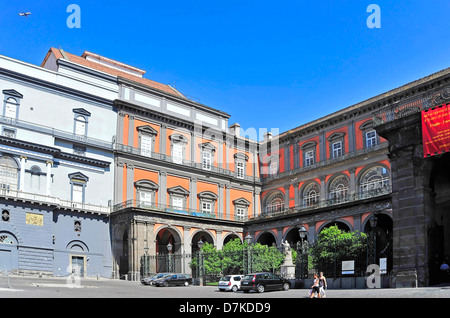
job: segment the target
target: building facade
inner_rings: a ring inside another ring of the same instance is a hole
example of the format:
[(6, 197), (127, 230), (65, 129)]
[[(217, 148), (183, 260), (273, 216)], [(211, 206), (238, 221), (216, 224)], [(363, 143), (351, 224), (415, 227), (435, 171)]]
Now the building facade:
[(115, 114), (112, 100), (117, 93), (107, 85), (111, 86), (112, 78), (101, 79), (108, 84), (93, 86), (97, 75), (82, 70), (72, 63), (54, 60), (50, 49), (42, 68), (5, 57), (0, 57), (0, 88), (2, 103), (0, 122), (1, 128), (0, 147), (1, 175), (0, 206), (2, 217), (0, 224), (0, 263), (2, 269), (21, 273), (65, 276), (76, 268), (82, 275), (101, 275), (107, 277), (111, 275), (111, 264), (109, 218), (109, 206), (113, 191), (114, 162), (112, 138), (115, 134)]
[[(396, 172), (402, 164), (397, 162), (394, 145), (401, 142), (393, 134), (394, 128), (380, 125), (380, 112), (387, 107), (398, 107), (395, 116), (410, 108), (423, 109), (421, 102), (430, 96), (448, 98), (448, 90), (436, 94), (435, 89), (447, 83), (447, 70), (408, 84), (275, 136), (268, 132), (261, 142), (242, 135), (239, 124), (229, 124), (230, 115), (190, 99), (173, 87), (146, 79), (144, 70), (87, 51), (79, 56), (51, 47), (40, 66), (35, 66), (0, 55), (0, 89), (2, 96), (0, 151), (1, 184), (0, 195), (0, 269), (22, 273), (44, 273), (49, 275), (66, 276), (76, 268), (85, 276), (99, 276), (139, 280), (144, 264), (149, 272), (173, 271), (191, 273), (190, 263), (200, 241), (212, 244), (219, 249), (231, 239), (251, 236), (254, 242), (277, 246), (286, 241), (295, 244), (300, 240), (298, 228), (306, 227), (308, 241), (314, 242), (322, 229), (335, 224), (343, 230), (374, 233), (377, 243), (373, 252), (374, 262), (386, 259), (388, 272), (399, 273), (409, 266), (418, 269), (419, 285), (429, 285), (430, 265), (423, 266), (404, 259), (417, 260), (418, 252), (426, 263), (432, 262), (431, 254), (447, 255), (447, 240), (434, 239), (419, 251), (403, 245), (408, 234), (399, 204), (402, 192)], [(445, 194), (434, 185), (427, 187), (440, 198), (433, 204), (436, 224), (445, 223)], [(424, 228), (414, 238), (422, 240), (433, 227), (426, 216), (414, 226)], [(445, 184), (434, 171), (434, 184)], [(447, 171), (444, 162), (438, 168)]]
[[(192, 101), (170, 88), (164, 90), (127, 79), (119, 79), (120, 95), (115, 104), (118, 114), (118, 131), (115, 152), (116, 164), (115, 205), (111, 215), (111, 223), (114, 240), (112, 244), (115, 276), (131, 275), (135, 280), (140, 274), (141, 256), (150, 255), (150, 272), (167, 271), (164, 255), (175, 254), (175, 270), (190, 273), (189, 263), (197, 250), (199, 241), (211, 243), (219, 248), (227, 241), (234, 238), (243, 239), (243, 227), (245, 219), (259, 214), (259, 195), (261, 188), (258, 165), (258, 142), (240, 137), (237, 125), (228, 126), (228, 114)], [(170, 244), (172, 252), (166, 248)]]

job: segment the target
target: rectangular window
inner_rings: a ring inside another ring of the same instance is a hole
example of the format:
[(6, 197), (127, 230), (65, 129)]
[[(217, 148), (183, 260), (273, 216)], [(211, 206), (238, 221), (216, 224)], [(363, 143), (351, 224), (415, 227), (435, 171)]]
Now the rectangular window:
[(236, 208), (236, 217), (235, 215), (236, 220), (244, 220), (245, 216), (245, 209), (243, 208)]
[(183, 210), (183, 203), (184, 199), (179, 197), (173, 197), (172, 200), (172, 208), (178, 210)]
[(202, 168), (205, 170), (211, 170), (211, 153), (209, 152), (204, 151), (202, 154)]
[(86, 134), (86, 119), (82, 116), (78, 116), (75, 120), (75, 134), (78, 136), (85, 136)]
[(312, 151), (307, 151), (305, 154), (305, 167), (313, 165), (315, 163), (314, 160), (314, 151), (310, 150)]
[(212, 212), (212, 204), (207, 202), (202, 202), (202, 206), (200, 207), (202, 207), (201, 211), (202, 213), (211, 214)]
[(182, 164), (183, 162), (183, 145), (179, 144), (174, 144), (173, 147), (173, 162), (178, 164)]
[(151, 157), (152, 153), (152, 137), (148, 135), (142, 134), (141, 137), (140, 153), (142, 156)]
[(237, 162), (236, 166), (237, 172), (237, 178), (242, 179), (244, 179), (244, 163), (242, 162)]
[(332, 158), (335, 159), (341, 157), (343, 153), (342, 150), (342, 142), (336, 142), (332, 144)]
[(14, 99), (12, 98), (10, 98), (6, 101), (5, 106), (5, 117), (16, 119), (17, 109), (17, 105)]
[(72, 184), (72, 201), (75, 202), (82, 203), (83, 201), (83, 194), (84, 186), (82, 185), (76, 184)]
[(377, 143), (376, 132), (373, 130), (366, 133), (366, 148), (371, 148), (375, 146), (376, 146)]
[(141, 191), (143, 190), (139, 191), (139, 206), (142, 207), (146, 207), (151, 206), (152, 200), (152, 195), (151, 193), (147, 191)]

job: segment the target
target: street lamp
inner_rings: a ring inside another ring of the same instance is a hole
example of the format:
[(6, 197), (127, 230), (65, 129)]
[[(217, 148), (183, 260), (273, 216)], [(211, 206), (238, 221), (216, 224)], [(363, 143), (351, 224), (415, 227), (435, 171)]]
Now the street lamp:
[(144, 253), (145, 253), (141, 258), (142, 269), (142, 273), (143, 277), (147, 277), (149, 274), (149, 258), (148, 251), (149, 249), (147, 245), (145, 248), (144, 246)]
[(168, 253), (169, 251), (168, 259), (169, 265), (168, 263), (169, 267), (168, 265), (169, 272), (173, 272), (172, 265), (172, 251), (173, 247), (170, 243), (167, 245)]
[(253, 239), (251, 235), (249, 234), (245, 237), (245, 241), (247, 242), (247, 263), (246, 270), (248, 275), (252, 270), (251, 263), (252, 262), (251, 257), (251, 248), (252, 248), (251, 244)]
[(203, 286), (203, 269), (202, 262), (203, 264), (202, 253), (202, 247), (204, 243), (201, 239), (198, 242), (198, 249), (199, 247), (198, 253), (198, 257), (199, 261), (198, 262), (199, 274), (200, 282), (200, 286)]
[(378, 219), (375, 215), (369, 220), (369, 222), (371, 229), (370, 233), (369, 252), (369, 260), (370, 264), (375, 264), (376, 262), (376, 234), (375, 229), (377, 225)]
[(306, 228), (303, 226), (298, 230), (301, 240), (302, 238), (302, 242), (305, 239), (307, 232)]
[(374, 216), (370, 219), (369, 223), (370, 221), (370, 225), (373, 230), (377, 225), (378, 219), (376, 216)]
[[(303, 279), (304, 275), (304, 268), (305, 266), (304, 261), (304, 257), (306, 252), (307, 246), (306, 238), (307, 234), (307, 231), (305, 227), (303, 226), (301, 226), (298, 231), (299, 232), (300, 240), (300, 244), (296, 246), (298, 246), (300, 245), (301, 252), (300, 265), (300, 278)], [(307, 263), (306, 261), (306, 265), (307, 267)]]

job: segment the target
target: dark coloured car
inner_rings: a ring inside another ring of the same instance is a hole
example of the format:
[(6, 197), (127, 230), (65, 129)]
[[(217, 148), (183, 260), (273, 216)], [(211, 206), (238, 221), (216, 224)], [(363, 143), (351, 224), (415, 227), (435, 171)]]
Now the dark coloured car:
[(192, 278), (190, 275), (186, 274), (168, 274), (166, 275), (153, 281), (153, 285), (158, 286), (162, 286), (166, 287), (171, 286), (188, 286), (193, 283), (192, 282)]
[(270, 272), (265, 272), (263, 273), (256, 273), (245, 275), (241, 281), (241, 285), (240, 289), (244, 291), (244, 292), (248, 292), (252, 290), (262, 293), (265, 291), (274, 290), (284, 290), (286, 291), (290, 289), (291, 285), (290, 281)]
[(168, 274), (170, 273), (157, 273), (145, 278), (141, 279), (141, 283), (144, 285), (152, 285), (153, 281), (157, 279), (159, 279)]

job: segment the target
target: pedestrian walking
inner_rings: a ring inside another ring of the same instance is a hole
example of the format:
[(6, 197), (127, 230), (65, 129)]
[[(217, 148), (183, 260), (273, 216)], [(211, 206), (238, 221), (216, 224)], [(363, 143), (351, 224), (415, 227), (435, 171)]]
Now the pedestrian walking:
[(312, 287), (311, 285), (310, 298), (313, 298), (315, 294), (316, 293), (317, 293), (319, 298), (321, 298), (320, 291), (319, 282), (319, 278), (317, 273), (315, 273), (314, 276), (314, 281)]
[(324, 277), (323, 272), (320, 272), (319, 281), (319, 296), (321, 293), (321, 297), (324, 298), (326, 297), (326, 293), (325, 291), (327, 288), (327, 284), (325, 276)]

